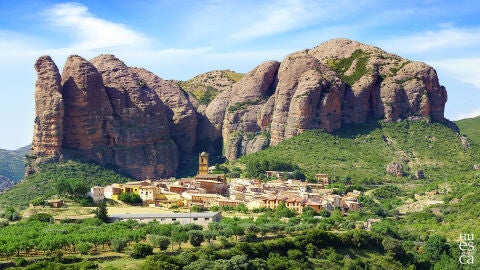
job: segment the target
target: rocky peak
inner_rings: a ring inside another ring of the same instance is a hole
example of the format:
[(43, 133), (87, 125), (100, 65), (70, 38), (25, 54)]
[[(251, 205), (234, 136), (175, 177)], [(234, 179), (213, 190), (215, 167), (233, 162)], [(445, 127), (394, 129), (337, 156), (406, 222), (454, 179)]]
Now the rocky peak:
[(261, 150), (269, 145), (268, 137), (261, 133), (264, 130), (261, 124), (262, 110), (275, 89), (277, 71), (280, 63), (274, 61), (270, 61), (261, 64), (251, 71), (246, 74), (239, 82), (233, 85), (227, 107), (226, 107), (224, 119), (222, 127), (222, 134), (225, 152), (225, 156), (229, 159), (235, 159), (243, 155)]
[(104, 87), (101, 75), (95, 67), (89, 62), (83, 58), (77, 55), (68, 57), (63, 70), (62, 75), (63, 95), (65, 107), (64, 127), (65, 131), (63, 142), (64, 147), (83, 151), (86, 156), (91, 157), (96, 154), (90, 153), (92, 149), (97, 148), (101, 145), (113, 146), (113, 120), (112, 113), (113, 111)]
[(34, 66), (37, 73), (37, 78), (35, 88), (35, 115), (34, 130), (31, 155), (40, 157), (42, 156), (58, 158), (62, 147), (63, 129), (64, 107), (62, 95), (61, 78), (58, 68), (53, 61), (50, 56), (41, 56), (36, 62)]
[(320, 129), (331, 132), (345, 125), (373, 120), (396, 121), (402, 119), (429, 119), (449, 125), (443, 114), (447, 96), (445, 88), (440, 85), (435, 70), (424, 63), (411, 61), (369, 45), (346, 39), (335, 39), (323, 43), (316, 47), (290, 54), (281, 63), (274, 61), (264, 62), (243, 76), (229, 71), (216, 71), (202, 74), (186, 82), (167, 81), (144, 69), (129, 67), (113, 55), (101, 55), (88, 61), (78, 56), (68, 57), (61, 77), (54, 62), (48, 56), (40, 57), (35, 65), (38, 75), (35, 92), (36, 108), (35, 130), (32, 148), (32, 164), (42, 159), (76, 156), (115, 166), (140, 179), (170, 176), (174, 174), (181, 159), (191, 159), (195, 151), (222, 151), (229, 160), (279, 143), (308, 129)]

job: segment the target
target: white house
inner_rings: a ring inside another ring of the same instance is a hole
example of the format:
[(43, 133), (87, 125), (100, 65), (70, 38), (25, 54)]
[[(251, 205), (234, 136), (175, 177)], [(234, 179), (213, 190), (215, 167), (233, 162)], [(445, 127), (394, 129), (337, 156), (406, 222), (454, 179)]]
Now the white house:
[(104, 193), (104, 188), (99, 186), (93, 186), (95, 187), (91, 187), (90, 192), (87, 194), (94, 200), (92, 201), (97, 202), (102, 200), (105, 198)]

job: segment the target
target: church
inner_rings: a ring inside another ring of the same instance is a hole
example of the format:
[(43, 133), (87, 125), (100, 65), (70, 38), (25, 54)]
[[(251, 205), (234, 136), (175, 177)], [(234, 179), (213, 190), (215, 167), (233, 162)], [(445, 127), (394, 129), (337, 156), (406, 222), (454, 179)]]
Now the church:
[(205, 189), (206, 193), (213, 193), (222, 194), (226, 192), (227, 186), (225, 174), (208, 174), (209, 162), (208, 164), (209, 157), (208, 153), (202, 152), (199, 156), (199, 167), (198, 174), (194, 178), (197, 185), (202, 188)]

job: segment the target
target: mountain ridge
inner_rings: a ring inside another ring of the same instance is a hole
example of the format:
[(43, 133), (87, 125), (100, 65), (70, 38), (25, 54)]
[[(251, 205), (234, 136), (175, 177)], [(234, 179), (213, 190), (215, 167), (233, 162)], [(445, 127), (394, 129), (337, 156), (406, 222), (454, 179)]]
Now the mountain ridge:
[(362, 123), (370, 119), (390, 122), (405, 119), (429, 119), (435, 122), (448, 123), (443, 114), (447, 96), (445, 88), (439, 84), (435, 69), (423, 63), (411, 61), (386, 52), (378, 48), (345, 39), (335, 39), (323, 43), (314, 48), (292, 53), (281, 62), (273, 61), (264, 62), (246, 74), (241, 79), (222, 91), (206, 106), (199, 106), (195, 96), (181, 88), (179, 83), (164, 80), (147, 70), (129, 67), (113, 55), (101, 55), (89, 61), (78, 56), (69, 56), (61, 74), (49, 56), (40, 57), (35, 65), (38, 75), (35, 94), (36, 100), (36, 115), (33, 145), (27, 164), (27, 173), (36, 172), (36, 165), (49, 160), (61, 160), (79, 157), (121, 169), (138, 179), (150, 178), (154, 179), (173, 175), (185, 160), (191, 160), (198, 151), (208, 151), (213, 154), (224, 155), (230, 160), (267, 148), (310, 129), (320, 129), (330, 133), (349, 123)]

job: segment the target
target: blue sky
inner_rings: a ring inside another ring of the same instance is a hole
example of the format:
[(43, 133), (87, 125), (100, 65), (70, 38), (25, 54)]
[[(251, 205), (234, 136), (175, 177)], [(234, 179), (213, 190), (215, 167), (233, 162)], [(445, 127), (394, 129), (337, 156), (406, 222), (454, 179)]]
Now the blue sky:
[(13, 149), (29, 144), (31, 140), (34, 115), (34, 98), (35, 72), (32, 66), (38, 57), (47, 54), (53, 58), (61, 71), (68, 55), (76, 54), (88, 59), (102, 53), (113, 53), (128, 65), (147, 68), (163, 78), (184, 80), (209, 70), (224, 69), (246, 72), (266, 60), (281, 60), (289, 53), (314, 46), (333, 38), (342, 37), (377, 46), (387, 51), (413, 60), (426, 62), (436, 68), (442, 85), (446, 86), (449, 97), (446, 108), (446, 117), (453, 120), (480, 115), (480, 3), (476, 1), (464, 1), (406, 0), (402, 1), (354, 0), (272, 0), (256, 1), (252, 0), (206, 1), (195, 0), (79, 1), (74, 2), (41, 0), (21, 1), (10, 1), (0, 0), (0, 148)]

